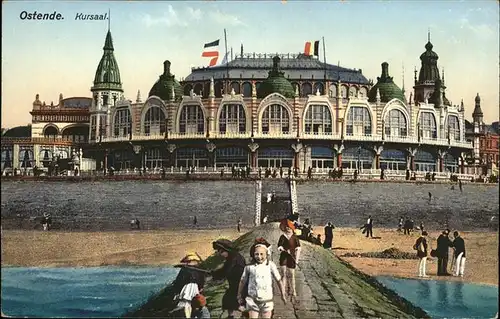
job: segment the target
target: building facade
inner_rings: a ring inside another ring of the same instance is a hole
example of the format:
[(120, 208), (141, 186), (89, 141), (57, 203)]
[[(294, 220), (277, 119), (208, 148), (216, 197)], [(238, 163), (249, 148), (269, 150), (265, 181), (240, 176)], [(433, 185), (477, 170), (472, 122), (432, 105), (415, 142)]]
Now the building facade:
[[(383, 168), (394, 171), (446, 172), (465, 173), (466, 155), (474, 149), (465, 136), (464, 103), (453, 105), (446, 96), (444, 74), (438, 71), (437, 56), (429, 39), (422, 54), (420, 71), (415, 73), (413, 92), (406, 98), (405, 92), (396, 85), (389, 73), (389, 64), (382, 63), (380, 76), (375, 83), (366, 79), (361, 70), (350, 69), (321, 62), (315, 57), (290, 54), (265, 54), (245, 53), (242, 45), (240, 54), (224, 65), (206, 68), (193, 68), (188, 76), (179, 83), (171, 72), (169, 60), (163, 63), (163, 71), (143, 101), (139, 91), (134, 102), (125, 98), (111, 34), (108, 30), (103, 49), (103, 55), (96, 70), (90, 98), (60, 98), (58, 105), (46, 106), (36, 96), (32, 113), (33, 121), (32, 138), (68, 142), (67, 156), (82, 146), (85, 157), (95, 158), (98, 169), (113, 167), (116, 171), (137, 168), (155, 169), (165, 167), (181, 168), (192, 167), (216, 168), (233, 166), (268, 167), (296, 167), (303, 171), (310, 167), (324, 169), (337, 167), (362, 170)], [(28, 152), (31, 163), (41, 163), (58, 151), (39, 141)], [(2, 138), (2, 162), (6, 155)]]
[(175, 167), (211, 167), (234, 166), (269, 167), (326, 168), (341, 167), (345, 168), (429, 171), (458, 173), (464, 170), (465, 154), (473, 148), (465, 139), (464, 104), (452, 105), (445, 95), (444, 74), (440, 74), (437, 65), (438, 58), (429, 40), (420, 59), (422, 64), (418, 77), (416, 71), (414, 91), (408, 100), (389, 74), (389, 64), (382, 63), (381, 75), (375, 85), (364, 77), (361, 70), (352, 70), (324, 63), (310, 56), (282, 54), (245, 54), (242, 46), (241, 53), (225, 65), (207, 68), (193, 68), (192, 73), (179, 83), (171, 73), (169, 60), (164, 62), (163, 73), (152, 87), (147, 98), (143, 102), (139, 91), (135, 101), (125, 100), (123, 93), (110, 32), (107, 33), (103, 56), (96, 72), (91, 110), (90, 141), (94, 154), (104, 166), (117, 169)]

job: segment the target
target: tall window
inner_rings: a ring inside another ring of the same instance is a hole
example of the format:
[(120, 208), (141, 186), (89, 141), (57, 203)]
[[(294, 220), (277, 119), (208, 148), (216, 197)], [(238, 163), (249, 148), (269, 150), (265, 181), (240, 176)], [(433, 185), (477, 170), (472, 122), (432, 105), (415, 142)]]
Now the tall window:
[(224, 104), (222, 108), (219, 118), (219, 133), (245, 133), (246, 129), (246, 120), (245, 111), (243, 105), (239, 104)]
[(123, 109), (118, 109), (115, 114), (114, 123), (114, 129), (113, 136), (118, 137), (125, 137), (129, 135), (131, 131), (131, 119), (130, 112), (128, 108), (121, 108)]
[(95, 140), (96, 138), (96, 129), (97, 129), (96, 125), (97, 119), (97, 115), (92, 115), (90, 119), (91, 120), (90, 131), (90, 138), (91, 140)]
[(358, 106), (354, 106), (349, 109), (346, 126), (346, 131), (347, 135), (372, 135), (371, 118), (368, 110), (366, 107)]
[(144, 133), (148, 135), (164, 134), (166, 131), (166, 119), (164, 111), (158, 106), (151, 106), (147, 111), (145, 115), (144, 122)]
[(205, 121), (202, 109), (199, 105), (187, 105), (183, 106), (180, 117), (179, 129), (180, 133), (184, 133), (199, 134), (204, 133), (205, 124), (204, 121)]
[(269, 133), (285, 133), (285, 134), (290, 132), (290, 123), (289, 114), (287, 110), (284, 106), (278, 104), (274, 104), (268, 106), (264, 111), (262, 117), (262, 132), (266, 134)]
[(152, 169), (159, 168), (163, 166), (163, 160), (161, 150), (158, 148), (153, 148), (151, 149), (147, 149), (145, 156), (145, 163), (147, 168)]
[(385, 130), (385, 134), (388, 136), (407, 136), (407, 123), (406, 119), (402, 111), (395, 109), (391, 109), (393, 110), (389, 111), (385, 118), (385, 124), (384, 122)]
[(312, 133), (317, 134), (332, 134), (332, 120), (331, 113), (327, 105), (310, 105), (307, 110), (304, 121), (305, 129), (305, 133), (310, 134)]
[(218, 148), (215, 150), (216, 164), (219, 167), (227, 167), (234, 166), (243, 167), (248, 165), (248, 160), (249, 158), (247, 150), (239, 147), (228, 147), (226, 148)]
[(423, 112), (420, 114), (419, 125), (419, 135), (424, 138), (437, 138), (437, 134), (436, 121), (433, 113), (427, 112)]
[(448, 132), (450, 140), (459, 141), (460, 141), (460, 132), (459, 121), (458, 117), (453, 115), (449, 115), (448, 118)]

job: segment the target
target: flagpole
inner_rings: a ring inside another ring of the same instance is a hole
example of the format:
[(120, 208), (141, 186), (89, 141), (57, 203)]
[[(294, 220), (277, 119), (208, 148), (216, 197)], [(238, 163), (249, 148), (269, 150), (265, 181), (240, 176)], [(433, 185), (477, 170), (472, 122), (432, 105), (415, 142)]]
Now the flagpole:
[[(226, 61), (226, 79), (225, 84), (226, 88), (225, 90), (225, 94), (229, 94), (230, 92), (228, 91), (229, 71), (229, 65)], [(224, 31), (225, 47), (225, 55), (226, 57), (228, 53), (227, 42), (227, 37), (226, 30), (224, 27)]]
[[(323, 49), (324, 65), (324, 77), (326, 83), (326, 81), (327, 75), (327, 70), (326, 59), (326, 55), (325, 42), (324, 37), (322, 37), (323, 45)], [(325, 87), (325, 91), (326, 93), (326, 89)], [(326, 84), (325, 82), (325, 86)]]

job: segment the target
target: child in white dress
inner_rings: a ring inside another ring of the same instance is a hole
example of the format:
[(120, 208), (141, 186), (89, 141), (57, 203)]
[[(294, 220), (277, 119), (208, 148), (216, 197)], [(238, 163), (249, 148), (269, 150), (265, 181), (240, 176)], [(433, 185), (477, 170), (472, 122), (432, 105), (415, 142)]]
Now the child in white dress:
[(274, 308), (273, 297), (273, 277), (278, 282), (281, 293), (282, 300), (286, 303), (284, 284), (276, 265), (273, 261), (268, 260), (269, 253), (268, 250), (269, 245), (266, 241), (265, 243), (255, 243), (251, 250), (254, 252), (252, 258), (252, 264), (246, 266), (241, 278), (238, 291), (238, 300), (240, 304), (245, 304), (251, 318), (259, 318), (259, 314), (264, 318), (271, 318), (272, 312)]

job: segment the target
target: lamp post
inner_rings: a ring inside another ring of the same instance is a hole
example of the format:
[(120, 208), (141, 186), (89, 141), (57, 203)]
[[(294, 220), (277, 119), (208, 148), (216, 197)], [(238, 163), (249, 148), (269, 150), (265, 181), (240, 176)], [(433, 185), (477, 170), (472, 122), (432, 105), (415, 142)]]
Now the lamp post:
[(358, 151), (357, 168), (360, 173), (361, 169), (361, 163), (360, 159), (361, 149), (363, 147), (359, 146), (358, 147)]

